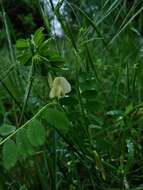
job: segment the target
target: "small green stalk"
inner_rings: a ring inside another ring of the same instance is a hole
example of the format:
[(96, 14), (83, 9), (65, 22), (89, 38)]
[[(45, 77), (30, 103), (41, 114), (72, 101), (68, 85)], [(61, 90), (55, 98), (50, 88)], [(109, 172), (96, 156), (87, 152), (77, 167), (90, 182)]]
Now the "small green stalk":
[[(57, 183), (57, 152), (56, 154), (57, 146), (57, 133), (55, 129), (54, 128), (52, 135), (52, 141), (53, 147), (52, 151), (53, 159), (52, 164), (53, 162), (52, 167), (52, 172), (53, 170), (52, 177), (52, 190), (57, 190), (57, 185), (56, 187)], [(59, 102), (57, 98), (56, 101), (57, 105), (59, 105)]]
[(15, 62), (15, 58), (13, 49), (10, 35), (9, 28), (7, 22), (6, 13), (3, 6), (2, 2), (1, 1), (2, 15), (5, 28), (5, 30), (8, 42), (9, 49), (10, 51), (9, 50), (10, 53), (10, 57), (13, 64)]
[(21, 125), (22, 120), (23, 116), (26, 106), (28, 99), (31, 89), (33, 81), (33, 72), (34, 64), (32, 59), (32, 62), (29, 73), (28, 78), (28, 84), (26, 88), (24, 99), (24, 103), (23, 104), (21, 113), (19, 121), (19, 125)]
[(56, 153), (57, 141), (57, 135), (55, 129), (53, 132), (53, 177), (52, 175), (53, 181), (53, 185), (52, 190), (56, 190), (57, 188), (56, 189), (57, 179), (57, 173), (56, 175), (57, 171), (57, 157)]

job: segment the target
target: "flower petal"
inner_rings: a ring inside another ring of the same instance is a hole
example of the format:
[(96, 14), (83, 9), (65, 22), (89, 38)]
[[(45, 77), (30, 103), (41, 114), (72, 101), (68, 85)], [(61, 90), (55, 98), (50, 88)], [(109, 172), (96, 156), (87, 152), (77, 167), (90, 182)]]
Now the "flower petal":
[(50, 98), (59, 97), (65, 96), (65, 94), (70, 92), (71, 90), (71, 86), (69, 82), (63, 77), (56, 77), (53, 82), (51, 90), (49, 96)]

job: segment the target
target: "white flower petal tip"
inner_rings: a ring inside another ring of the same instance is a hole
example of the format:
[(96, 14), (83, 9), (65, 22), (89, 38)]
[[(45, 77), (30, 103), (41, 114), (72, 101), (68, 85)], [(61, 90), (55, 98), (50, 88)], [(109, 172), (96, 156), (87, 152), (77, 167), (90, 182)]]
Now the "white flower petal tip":
[(51, 90), (49, 96), (50, 98), (59, 97), (57, 98), (63, 97), (68, 93), (71, 91), (71, 86), (69, 82), (63, 77), (56, 77), (53, 82)]

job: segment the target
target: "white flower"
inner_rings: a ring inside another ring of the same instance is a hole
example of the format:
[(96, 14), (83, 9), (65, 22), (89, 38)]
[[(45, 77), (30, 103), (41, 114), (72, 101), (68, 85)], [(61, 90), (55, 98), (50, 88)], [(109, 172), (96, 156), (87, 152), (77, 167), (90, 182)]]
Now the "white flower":
[(59, 98), (65, 96), (65, 94), (69, 93), (71, 90), (71, 86), (69, 82), (63, 77), (56, 77), (53, 82), (52, 85), (52, 86), (49, 96), (51, 98), (57, 97)]

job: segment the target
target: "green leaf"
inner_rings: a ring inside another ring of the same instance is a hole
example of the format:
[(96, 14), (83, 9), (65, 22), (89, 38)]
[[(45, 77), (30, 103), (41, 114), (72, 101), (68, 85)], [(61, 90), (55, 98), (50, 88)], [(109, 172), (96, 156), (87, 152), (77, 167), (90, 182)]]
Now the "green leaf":
[(57, 109), (52, 108), (48, 108), (48, 110), (47, 108), (43, 114), (44, 120), (45, 118), (48, 122), (49, 123), (55, 127), (55, 128), (66, 131), (68, 130), (70, 125), (69, 121), (66, 116), (64, 112), (56, 110)]
[(47, 51), (47, 56), (46, 57), (50, 62), (52, 66), (58, 67), (62, 66), (65, 62), (65, 60), (59, 55), (55, 52), (51, 51)]
[(37, 120), (33, 120), (32, 123), (31, 121), (29, 125), (28, 123), (27, 130), (27, 136), (31, 144), (36, 147), (37, 146), (42, 146), (40, 145), (44, 144), (46, 137), (46, 133), (45, 129), (41, 123), (41, 122)]
[(45, 37), (44, 36), (43, 32), (44, 28), (42, 27), (38, 29), (35, 33), (33, 39), (35, 43), (36, 46), (42, 45), (41, 44), (44, 40)]
[(130, 103), (126, 108), (124, 115), (127, 116), (128, 115), (134, 110), (133, 103)]
[(55, 66), (59, 67), (60, 66), (66, 62), (64, 60), (61, 56), (55, 55), (49, 58), (49, 59), (52, 65)]
[(49, 39), (45, 41), (39, 46), (38, 52), (41, 56), (46, 57), (47, 57), (49, 49), (49, 42), (52, 40), (50, 39)]
[(16, 142), (19, 156), (20, 155), (21, 157), (21, 155), (23, 156), (32, 155), (34, 153), (34, 149), (29, 140), (27, 137), (27, 131), (26, 129), (22, 129), (21, 131), (16, 134)]
[(16, 43), (16, 48), (19, 49), (25, 49), (29, 47), (29, 42), (27, 40), (23, 39), (19, 39)]
[(14, 132), (16, 128), (15, 126), (8, 124), (3, 124), (0, 128), (0, 135), (5, 136), (6, 136)]
[(4, 143), (4, 145), (2, 151), (3, 164), (6, 169), (8, 170), (10, 169), (16, 164), (17, 160), (17, 147), (14, 141), (10, 139), (8, 140)]
[(19, 60), (21, 64), (28, 65), (32, 62), (32, 53), (30, 52), (24, 52), (24, 53), (20, 55), (17, 59)]
[(103, 165), (102, 166), (102, 162), (99, 155), (95, 149), (93, 152), (93, 157), (95, 158), (96, 164), (96, 165), (100, 171), (102, 175), (102, 177), (105, 181), (106, 177), (106, 176)]

